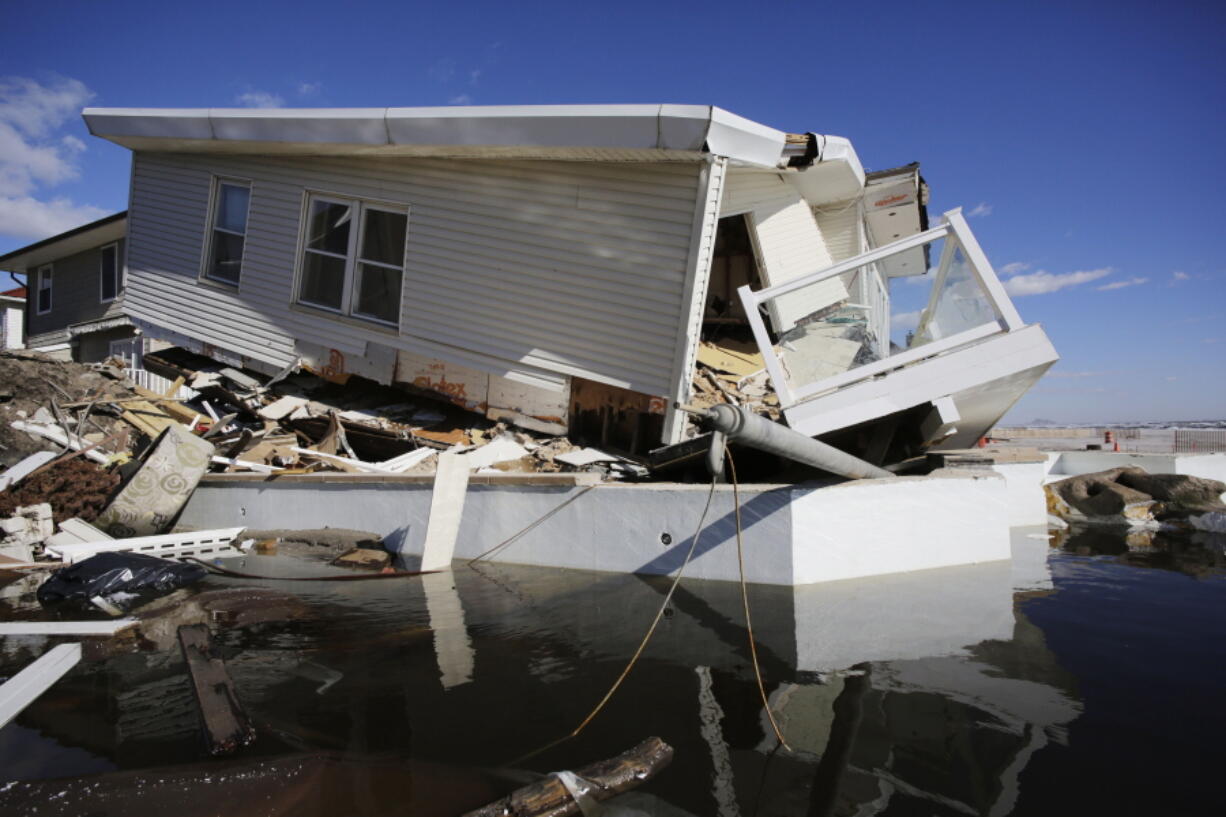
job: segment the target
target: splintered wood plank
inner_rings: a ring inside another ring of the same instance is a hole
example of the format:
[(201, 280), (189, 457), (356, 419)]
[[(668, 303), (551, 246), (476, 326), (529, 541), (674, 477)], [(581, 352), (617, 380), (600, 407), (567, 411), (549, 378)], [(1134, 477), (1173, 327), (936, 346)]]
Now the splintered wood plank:
[(727, 340), (720, 343), (702, 342), (699, 347), (697, 357), (699, 362), (713, 369), (742, 377), (754, 374), (764, 368), (763, 357), (753, 344)]
[(152, 402), (146, 401), (128, 401), (125, 405), (126, 410), (121, 413), (122, 418), (151, 438), (155, 438), (167, 427), (171, 425), (179, 425), (177, 421)]
[(256, 732), (237, 698), (234, 687), (223, 660), (213, 655), (209, 632), (206, 625), (182, 625), (178, 630), (178, 640), (187, 665), (202, 721), (206, 747), (213, 756), (228, 755), (255, 741)]

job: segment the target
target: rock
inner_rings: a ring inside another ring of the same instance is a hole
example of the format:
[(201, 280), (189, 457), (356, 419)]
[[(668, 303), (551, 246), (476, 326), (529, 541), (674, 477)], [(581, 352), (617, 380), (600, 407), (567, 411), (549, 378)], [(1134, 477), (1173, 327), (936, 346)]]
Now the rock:
[(1152, 524), (1155, 519), (1178, 520), (1191, 515), (1226, 512), (1226, 507), (1221, 500), (1226, 484), (1218, 481), (1183, 475), (1151, 474), (1138, 467), (1123, 467), (1096, 473), (1076, 476), (1045, 486), (1049, 512), (1066, 520), (1133, 525)]
[(1221, 497), (1226, 490), (1226, 483), (1215, 480), (1186, 475), (1168, 474), (1151, 474), (1135, 469), (1129, 469), (1120, 473), (1117, 479), (1118, 483), (1162, 502), (1167, 512), (1184, 513), (1207, 513), (1226, 510)]
[(354, 548), (334, 559), (332, 563), (338, 566), (380, 570), (391, 565), (391, 555), (387, 551), (362, 548)]

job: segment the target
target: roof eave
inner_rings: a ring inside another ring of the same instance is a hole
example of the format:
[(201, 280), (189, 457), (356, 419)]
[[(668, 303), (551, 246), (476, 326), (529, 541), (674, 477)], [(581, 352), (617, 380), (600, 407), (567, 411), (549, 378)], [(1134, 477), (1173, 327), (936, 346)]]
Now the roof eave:
[(612, 155), (645, 161), (697, 160), (708, 153), (763, 166), (777, 166), (782, 156), (786, 134), (710, 105), (637, 105), (484, 106), (426, 108), (321, 109), (85, 109), (83, 117), (92, 134), (133, 150), (183, 150), (306, 154), (429, 155), (433, 156), (589, 159)]
[(125, 210), (15, 250), (0, 257), (0, 270), (23, 273), (34, 267), (123, 238), (125, 234), (127, 210)]

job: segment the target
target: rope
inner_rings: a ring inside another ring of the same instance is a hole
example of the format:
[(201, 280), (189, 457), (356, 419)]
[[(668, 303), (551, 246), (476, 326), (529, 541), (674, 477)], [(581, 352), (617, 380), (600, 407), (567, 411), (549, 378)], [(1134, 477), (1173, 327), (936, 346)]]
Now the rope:
[(737, 557), (740, 576), (740, 584), (747, 635), (757, 685), (765, 711), (779, 743), (786, 751), (791, 751), (772, 713), (765, 689), (757, 655), (755, 638), (753, 632), (743, 560), (742, 525), (738, 483), (736, 473), (735, 463), (729, 446), (724, 450), (728, 461), (733, 489), (736, 526)]
[(493, 547), (468, 561), (466, 565), (471, 566), (497, 551), (511, 544), (547, 520), (567, 506), (588, 492), (594, 489), (597, 485), (589, 485), (554, 508), (527, 526)]
[(517, 765), (579, 735), (583, 730), (603, 709), (632, 670), (654, 633), (666, 610), (695, 551), (715, 493), (716, 479), (713, 475), (707, 499), (688, 550), (659, 609), (636, 650), (617, 679), (599, 702), (572, 732), (513, 761), (507, 765)]

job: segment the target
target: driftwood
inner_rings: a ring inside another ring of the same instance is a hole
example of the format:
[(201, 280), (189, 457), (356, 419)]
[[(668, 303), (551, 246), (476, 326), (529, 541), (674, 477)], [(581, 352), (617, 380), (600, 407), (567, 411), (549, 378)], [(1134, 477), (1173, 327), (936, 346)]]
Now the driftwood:
[[(574, 771), (593, 800), (602, 801), (634, 788), (653, 777), (671, 762), (675, 750), (657, 737), (651, 737), (629, 750), (613, 758), (594, 763)], [(566, 817), (581, 813), (581, 807), (561, 781), (553, 774), (534, 783), (516, 790), (502, 799), (476, 810), (467, 813), (462, 817)]]
[(232, 681), (221, 658), (213, 656), (208, 628), (204, 625), (185, 625), (178, 628), (178, 638), (182, 652), (187, 663), (204, 728), (205, 743), (209, 753), (215, 756), (229, 755), (254, 741), (257, 734), (237, 699)]

